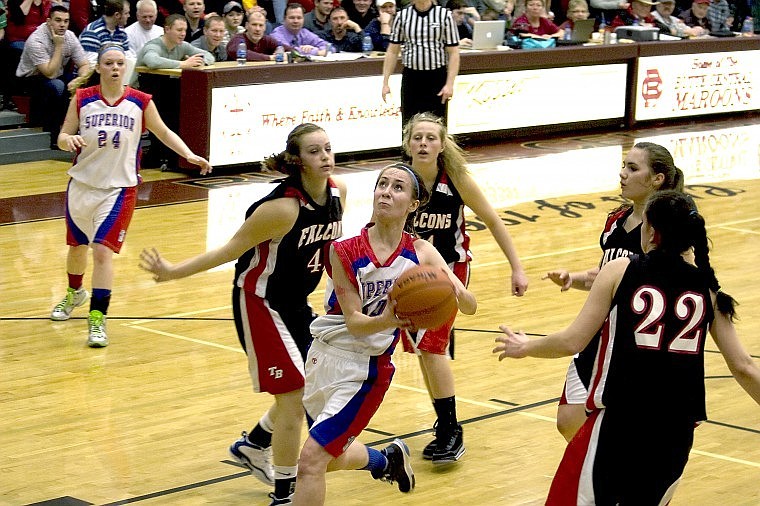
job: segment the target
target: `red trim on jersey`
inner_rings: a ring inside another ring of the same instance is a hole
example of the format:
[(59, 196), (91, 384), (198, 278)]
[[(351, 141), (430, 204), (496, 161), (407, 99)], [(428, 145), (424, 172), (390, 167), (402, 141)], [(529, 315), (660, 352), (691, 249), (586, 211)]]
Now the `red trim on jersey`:
[(589, 411), (605, 407), (601, 401), (598, 406), (594, 399), (602, 378), (607, 375), (607, 367), (605, 367), (605, 362), (610, 344), (610, 321), (609, 316), (605, 320), (600, 330), (600, 334), (599, 345), (596, 354), (596, 362), (589, 387), (589, 393), (586, 402), (586, 409)]
[(596, 420), (601, 411), (597, 410), (590, 415), (567, 446), (561, 461), (553, 479), (546, 502), (546, 506), (576, 506), (578, 502), (578, 495), (582, 469), (588, 453)]
[(258, 255), (258, 261), (255, 267), (254, 267), (247, 273), (245, 275), (242, 288), (255, 294), (258, 281), (262, 273), (266, 268), (269, 255), (269, 247), (272, 240), (268, 240), (257, 245), (256, 247)]
[(291, 392), (304, 387), (305, 379), (301, 355), (293, 338), (277, 312), (269, 308), (265, 300), (251, 293), (240, 290), (242, 318), (246, 318), (249, 331), (255, 330), (255, 338), (247, 331), (244, 336), (251, 375), (257, 376), (254, 382), (257, 386), (256, 391), (269, 393), (273, 395)]

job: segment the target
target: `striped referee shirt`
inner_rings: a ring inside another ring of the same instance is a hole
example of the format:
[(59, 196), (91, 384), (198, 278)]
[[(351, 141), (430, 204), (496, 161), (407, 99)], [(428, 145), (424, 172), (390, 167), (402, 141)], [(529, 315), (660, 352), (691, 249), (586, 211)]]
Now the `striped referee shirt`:
[(394, 20), (390, 38), (391, 43), (402, 44), (402, 62), (405, 67), (416, 70), (433, 70), (447, 65), (447, 58), (445, 47), (458, 46), (459, 42), (458, 31), (450, 10), (434, 4), (428, 11), (420, 12), (412, 4), (398, 13)]

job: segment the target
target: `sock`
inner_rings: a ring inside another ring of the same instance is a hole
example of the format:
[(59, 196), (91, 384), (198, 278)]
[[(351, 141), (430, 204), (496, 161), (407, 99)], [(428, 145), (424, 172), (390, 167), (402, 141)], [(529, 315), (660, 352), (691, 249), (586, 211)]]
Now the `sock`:
[(84, 274), (77, 274), (67, 273), (68, 279), (68, 286), (76, 291), (82, 287)]
[(111, 294), (111, 290), (98, 288), (93, 288), (90, 306), (90, 311), (97, 310), (104, 314), (107, 314), (108, 309), (110, 302)]
[(271, 444), (271, 440), (273, 429), (272, 423), (269, 417), (269, 412), (267, 411), (257, 424), (251, 431), (248, 436), (249, 441), (263, 448), (268, 448)]
[(294, 493), (296, 484), (297, 466), (280, 466), (274, 465), (273, 467), (275, 479), (275, 488), (274, 493), (276, 498), (286, 498)]
[(388, 465), (388, 461), (386, 457), (382, 452), (372, 448), (367, 447), (368, 455), (369, 456), (368, 463), (365, 467), (361, 468), (361, 470), (369, 470), (375, 479), (382, 477)]
[(435, 399), (433, 401), (434, 408), (438, 418), (437, 435), (440, 431), (445, 432), (450, 432), (454, 430), (458, 424), (456, 413), (456, 405), (455, 396), (445, 398)]

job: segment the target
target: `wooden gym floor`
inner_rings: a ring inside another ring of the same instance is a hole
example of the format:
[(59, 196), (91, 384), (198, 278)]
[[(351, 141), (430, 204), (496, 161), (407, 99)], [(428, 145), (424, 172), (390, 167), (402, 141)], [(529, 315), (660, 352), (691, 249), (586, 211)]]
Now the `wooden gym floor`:
[[(49, 311), (65, 292), (65, 226), (62, 218), (67, 162), (39, 162), (2, 167), (0, 186), (0, 409), (0, 504), (267, 504), (269, 490), (228, 459), (226, 447), (259, 419), (272, 398), (252, 393), (245, 361), (230, 317), (230, 267), (159, 285), (137, 267), (140, 249), (155, 246), (172, 261), (186, 258), (224, 240), (237, 226), (245, 209), (265, 185), (256, 173), (193, 179), (184, 174), (144, 170), (146, 180), (124, 249), (115, 260), (116, 277), (108, 329), (111, 345), (102, 350), (86, 348), (85, 308), (80, 308), (69, 322), (50, 322)], [(563, 292), (540, 276), (551, 268), (583, 269), (594, 266), (599, 259), (598, 235), (607, 211), (617, 206), (617, 174), (624, 152), (644, 137), (668, 146), (685, 172), (688, 186), (706, 216), (713, 245), (712, 260), (724, 289), (740, 300), (738, 331), (750, 354), (760, 359), (759, 267), (760, 233), (760, 117), (518, 142), (514, 140), (469, 150), (473, 173), (509, 227), (531, 282), (524, 299), (508, 295), (509, 266), (475, 216), (470, 222), (474, 256), (471, 287), (480, 301), (477, 315), (457, 318), (455, 371), (459, 417), (463, 425), (467, 452), (458, 464), (436, 469), (419, 452), (429, 442), (433, 412), (414, 356), (396, 353), (397, 374), (383, 405), (361, 439), (378, 448), (398, 436), (412, 449), (418, 488), (408, 496), (362, 472), (338, 472), (328, 477), (328, 505), (414, 504), (439, 505), (488, 504), (542, 504), (565, 445), (553, 423), (568, 359), (499, 361), (490, 352), (500, 322), (539, 336), (569, 324), (584, 301), (584, 292)], [(696, 431), (694, 449), (673, 505), (760, 505), (760, 410), (733, 380), (711, 340), (706, 352), (708, 421)], [(341, 163), (339, 171), (350, 183), (347, 230), (366, 220), (373, 172), (390, 160)], [(321, 289), (311, 299), (316, 311), (322, 312)]]

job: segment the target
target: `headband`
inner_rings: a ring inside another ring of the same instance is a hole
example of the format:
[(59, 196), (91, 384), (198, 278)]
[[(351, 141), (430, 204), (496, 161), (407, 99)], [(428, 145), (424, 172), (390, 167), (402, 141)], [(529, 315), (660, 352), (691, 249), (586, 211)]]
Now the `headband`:
[(106, 43), (100, 47), (98, 54), (98, 62), (104, 53), (110, 50), (117, 50), (123, 53), (121, 54), (126, 54), (124, 49), (122, 45), (117, 43)]

